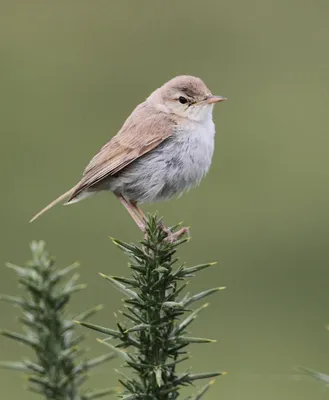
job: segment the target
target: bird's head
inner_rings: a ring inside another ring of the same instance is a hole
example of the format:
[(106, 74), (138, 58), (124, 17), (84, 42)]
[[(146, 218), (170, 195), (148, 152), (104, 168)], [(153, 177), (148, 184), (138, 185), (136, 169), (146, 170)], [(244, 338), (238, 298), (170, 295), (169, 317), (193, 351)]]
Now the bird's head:
[(159, 111), (161, 111), (194, 121), (202, 122), (211, 116), (214, 104), (226, 100), (226, 98), (219, 96), (214, 96), (200, 78), (189, 76), (177, 76), (169, 81), (152, 93), (149, 99)]

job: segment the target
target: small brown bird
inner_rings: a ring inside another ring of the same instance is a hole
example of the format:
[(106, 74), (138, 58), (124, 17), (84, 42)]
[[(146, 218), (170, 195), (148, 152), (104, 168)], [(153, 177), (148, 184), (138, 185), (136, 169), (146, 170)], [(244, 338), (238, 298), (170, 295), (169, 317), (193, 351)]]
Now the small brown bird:
[[(109, 190), (114, 193), (127, 210), (141, 230), (145, 231), (145, 217), (137, 203), (155, 202), (168, 199), (198, 184), (208, 171), (211, 163), (214, 147), (214, 140), (215, 128), (212, 119), (213, 104), (227, 99), (220, 96), (213, 96), (201, 79), (191, 76), (177, 76), (153, 92), (144, 102), (137, 106), (125, 122), (120, 131), (95, 155), (87, 166), (80, 182), (51, 203), (32, 218), (31, 222), (57, 203), (67, 199), (66, 204), (71, 204), (79, 201), (99, 191)], [(173, 241), (187, 230), (183, 228), (172, 236)]]

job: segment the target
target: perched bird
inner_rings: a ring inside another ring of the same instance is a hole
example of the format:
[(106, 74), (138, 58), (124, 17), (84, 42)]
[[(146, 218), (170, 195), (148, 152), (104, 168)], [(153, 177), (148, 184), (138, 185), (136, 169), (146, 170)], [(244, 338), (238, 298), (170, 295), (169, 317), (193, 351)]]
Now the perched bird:
[[(107, 143), (100, 150), (92, 159), (84, 171), (82, 178), (76, 185), (51, 203), (32, 218), (31, 222), (57, 203), (67, 199), (66, 204), (71, 204), (79, 201), (97, 192), (108, 190), (114, 193), (127, 210), (138, 226), (143, 232), (145, 228), (145, 216), (137, 204), (165, 200), (198, 184), (208, 171), (211, 164), (214, 148), (215, 127), (212, 118), (213, 107), (215, 103), (227, 100), (223, 97), (213, 95), (201, 79), (191, 76), (177, 76), (153, 92), (145, 101), (138, 105), (122, 126), (121, 130)], [(173, 240), (185, 232), (187, 228), (183, 228), (174, 234)]]

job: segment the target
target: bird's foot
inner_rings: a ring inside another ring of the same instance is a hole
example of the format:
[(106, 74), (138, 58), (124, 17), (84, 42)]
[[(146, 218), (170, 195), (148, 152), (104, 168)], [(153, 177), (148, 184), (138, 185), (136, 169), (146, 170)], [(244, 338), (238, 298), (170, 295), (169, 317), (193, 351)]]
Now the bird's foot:
[(190, 232), (188, 227), (183, 227), (177, 231), (173, 233), (171, 231), (170, 235), (169, 233), (166, 239), (168, 242), (172, 243), (176, 241), (181, 238), (181, 236), (185, 235), (186, 234), (189, 239), (190, 237)]
[(166, 239), (164, 240), (170, 243), (173, 243), (179, 239), (180, 239), (180, 237), (186, 234), (189, 238), (190, 236), (189, 228), (187, 227), (183, 227), (177, 231), (176, 232), (172, 232), (171, 229), (168, 228), (161, 223), (160, 227), (167, 235)]

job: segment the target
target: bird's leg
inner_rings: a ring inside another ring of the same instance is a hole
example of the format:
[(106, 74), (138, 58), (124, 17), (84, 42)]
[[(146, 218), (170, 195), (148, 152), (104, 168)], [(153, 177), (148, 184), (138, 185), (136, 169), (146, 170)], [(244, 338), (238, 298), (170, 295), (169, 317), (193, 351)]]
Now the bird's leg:
[(138, 207), (136, 202), (132, 201), (130, 201), (130, 203), (132, 207), (135, 211), (138, 216), (145, 222), (147, 218), (146, 217), (144, 213), (140, 207)]
[[(143, 228), (140, 229), (145, 232), (145, 227), (146, 217), (140, 207), (138, 207), (136, 202), (132, 201), (127, 201), (122, 197), (123, 200), (126, 204), (123, 203), (126, 208), (139, 227), (141, 226), (139, 224), (140, 222), (142, 224)], [(175, 232), (174, 233), (161, 222), (160, 221), (160, 226), (163, 231), (167, 234), (167, 238), (165, 240), (170, 242), (174, 242), (179, 239), (182, 235), (186, 234), (189, 235), (189, 229), (190, 228), (184, 227)], [(135, 220), (136, 216), (139, 220), (139, 223), (137, 221)], [(121, 198), (120, 201), (122, 202)]]
[[(135, 212), (141, 219), (144, 223), (144, 228), (147, 219), (144, 213), (141, 209), (141, 208), (137, 206), (137, 202), (131, 201), (130, 200), (130, 204), (135, 211)], [(145, 228), (144, 230), (145, 234), (144, 235), (144, 239), (146, 240), (148, 239), (148, 235), (145, 231), (147, 230)]]
[(141, 217), (136, 211), (133, 205), (129, 202), (121, 195), (120, 195), (118, 196), (117, 196), (121, 203), (126, 209), (137, 225), (144, 233), (145, 231), (145, 224)]

